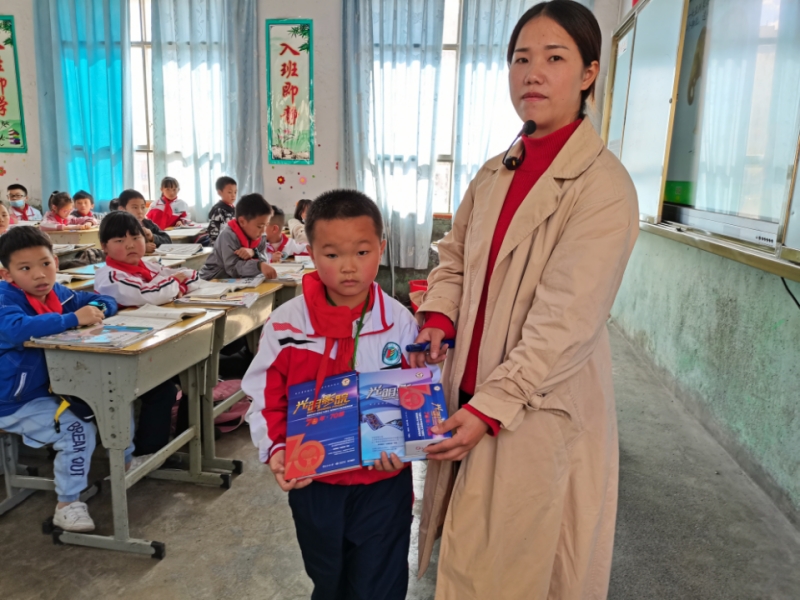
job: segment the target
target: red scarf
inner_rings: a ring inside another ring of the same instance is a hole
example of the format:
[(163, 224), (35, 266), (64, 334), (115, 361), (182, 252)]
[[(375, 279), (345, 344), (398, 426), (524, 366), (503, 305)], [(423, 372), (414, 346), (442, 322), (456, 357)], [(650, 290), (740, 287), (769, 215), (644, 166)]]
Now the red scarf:
[(237, 220), (235, 219), (228, 222), (228, 226), (233, 230), (242, 246), (242, 247), (254, 249), (258, 247), (260, 243), (260, 238), (254, 240), (250, 240), (248, 236), (244, 232), (241, 228)]
[(173, 220), (175, 217), (171, 205), (173, 201), (169, 200), (163, 195), (162, 195), (161, 199), (164, 204), (164, 208), (163, 211), (166, 216), (166, 221), (169, 225), (167, 226), (171, 226), (174, 224)]
[(121, 262), (107, 256), (105, 263), (110, 267), (138, 277), (149, 283), (155, 276), (152, 272), (141, 259), (137, 265), (133, 265)]
[(29, 205), (25, 204), (22, 209), (17, 208), (12, 206), (11, 208), (16, 214), (19, 219), (24, 221), (28, 221), (28, 206)]
[[(45, 298), (45, 302), (44, 303), (35, 297), (22, 290), (27, 300), (38, 316), (47, 313), (63, 314), (63, 307), (59, 299), (54, 290), (51, 290)], [(16, 284), (11, 284), (16, 287), (21, 290)]]
[(288, 236), (282, 233), (281, 242), (277, 247), (273, 244), (269, 242), (269, 252), (275, 252), (282, 251), (284, 247), (285, 247), (289, 240)]
[(64, 225), (68, 225), (70, 223), (69, 222), (68, 218), (63, 218), (59, 216), (56, 212), (51, 210), (50, 212), (53, 219), (60, 224)]
[[(317, 374), (315, 396), (316, 400), (325, 376), (339, 374), (349, 371), (354, 351), (353, 322), (361, 317), (364, 306), (364, 302), (351, 309), (344, 306), (333, 306), (328, 303), (326, 288), (316, 271), (303, 276), (303, 294), (308, 310), (312, 326), (317, 336), (324, 336), (326, 340), (324, 353)], [(366, 300), (368, 313), (373, 307), (375, 299), (371, 288)], [(330, 354), (336, 341), (338, 344), (337, 356), (330, 367)]]

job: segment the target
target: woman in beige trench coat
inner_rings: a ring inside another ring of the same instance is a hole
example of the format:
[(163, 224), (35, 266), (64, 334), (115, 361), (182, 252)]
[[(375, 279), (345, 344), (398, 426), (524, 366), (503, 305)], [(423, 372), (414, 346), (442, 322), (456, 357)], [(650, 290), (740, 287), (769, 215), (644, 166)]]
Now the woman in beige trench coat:
[[(490, 276), (472, 408), (501, 425), (494, 437), (485, 421), (459, 406), (459, 392), (487, 271), (489, 251), (498, 218), (516, 172), (506, 168), (499, 156), (488, 161), (471, 183), (456, 214), (451, 232), (439, 243), (440, 264), (429, 276), (429, 288), (419, 306), (422, 319), (439, 312), (455, 323), (458, 342), (447, 358), (443, 376), (451, 417), (443, 425), (454, 437), (430, 448), (419, 537), (420, 577), (428, 567), (435, 538), (441, 535), (436, 598), (449, 600), (598, 599), (607, 597), (617, 504), (618, 442), (607, 319), (639, 230), (636, 193), (626, 170), (606, 148), (588, 120), (583, 120), (520, 204), (505, 235)], [(522, 121), (534, 120), (542, 137), (576, 121), (592, 91), (599, 66), (600, 30), (591, 12), (570, 0), (558, 0), (531, 8), (517, 24), (509, 49), (511, 99)], [(442, 361), (443, 329), (423, 328), (418, 341), (431, 341), (430, 354), (412, 356), (413, 364)]]

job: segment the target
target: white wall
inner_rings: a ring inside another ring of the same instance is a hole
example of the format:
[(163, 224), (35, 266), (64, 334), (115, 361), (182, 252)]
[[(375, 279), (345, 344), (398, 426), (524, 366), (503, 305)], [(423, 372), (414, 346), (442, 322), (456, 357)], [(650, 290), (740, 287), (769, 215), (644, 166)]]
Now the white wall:
[[(301, 198), (314, 198), (321, 193), (339, 186), (339, 175), (337, 167), (341, 161), (342, 128), (344, 116), (343, 102), (342, 27), (342, 0), (259, 0), (259, 43), (263, 166), (266, 199), (282, 208), (288, 213), (293, 213), (295, 204)], [(313, 165), (270, 165), (269, 158), (267, 123), (265, 19), (296, 18), (313, 19), (314, 100), (315, 118), (315, 156)], [(282, 185), (277, 183), (278, 176), (283, 176), (286, 182)], [(304, 186), (298, 182), (302, 175), (308, 181)], [(248, 190), (240, 190), (241, 195)]]
[(6, 171), (0, 178), (0, 198), (6, 202), (6, 187), (12, 183), (21, 183), (27, 187), (31, 203), (37, 206), (41, 206), (41, 161), (36, 69), (34, 42), (33, 0), (0, 0), (0, 15), (13, 15), (18, 45), (17, 51), (24, 118), (28, 148), (28, 153), (0, 153), (0, 166)]

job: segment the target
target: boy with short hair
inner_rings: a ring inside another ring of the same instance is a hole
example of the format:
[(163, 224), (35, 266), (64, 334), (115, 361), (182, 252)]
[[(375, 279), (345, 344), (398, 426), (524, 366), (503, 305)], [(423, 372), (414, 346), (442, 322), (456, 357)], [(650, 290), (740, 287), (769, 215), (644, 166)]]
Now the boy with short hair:
[(7, 188), (7, 195), (11, 208), (12, 216), (18, 221), (38, 221), (42, 220), (42, 213), (37, 209), (29, 205), (27, 201), (28, 192), (26, 187), (20, 184), (10, 184)]
[(161, 244), (171, 244), (172, 240), (167, 233), (163, 231), (152, 221), (146, 218), (147, 208), (146, 202), (142, 194), (136, 190), (132, 189), (128, 189), (123, 191), (117, 199), (117, 205), (118, 209), (131, 214), (136, 217), (142, 226), (145, 238), (145, 252), (151, 255)]
[(79, 190), (72, 197), (75, 208), (71, 214), (76, 217), (86, 217), (94, 219), (98, 221), (104, 216), (103, 214), (94, 212), (95, 203), (92, 195), (84, 190)]
[(266, 279), (274, 279), (277, 275), (274, 269), (269, 266), (269, 257), (266, 251), (267, 241), (264, 234), (272, 212), (272, 206), (259, 194), (250, 194), (242, 197), (236, 205), (235, 218), (223, 227), (214, 245), (214, 249), (200, 273), (200, 277), (205, 280), (220, 278), (248, 278), (263, 274)]
[(183, 201), (177, 198), (180, 188), (178, 181), (172, 177), (163, 177), (161, 184), (161, 197), (151, 207), (146, 216), (162, 230), (175, 226), (192, 224), (188, 214), (189, 206)]
[(92, 423), (83, 421), (69, 409), (60, 415), (58, 429), (53, 420), (62, 400), (50, 392), (50, 383), (43, 349), (24, 348), (24, 343), (32, 337), (53, 335), (78, 326), (93, 325), (117, 312), (117, 303), (111, 297), (71, 290), (55, 282), (59, 260), (52, 254), (52, 244), (45, 234), (32, 227), (17, 227), (0, 237), (0, 261), (4, 267), (0, 284), (0, 429), (22, 435), (25, 444), (34, 448), (52, 444), (57, 452), (54, 465), (54, 477), (58, 502), (54, 517), (54, 525), (68, 531), (81, 532), (92, 531), (95, 527), (85, 504), (79, 501), (80, 492), (86, 488), (91, 456), (95, 446), (96, 429)]
[(273, 207), (273, 213), (266, 231), (266, 237), (268, 242), (267, 251), (271, 256), (272, 262), (280, 262), (284, 256), (289, 257), (297, 255), (308, 255), (308, 244), (298, 242), (282, 232), (286, 221), (284, 211), (277, 207)]
[(66, 192), (61, 192), (55, 191), (51, 195), (48, 201), (49, 210), (45, 214), (40, 224), (40, 228), (44, 231), (65, 231), (89, 229), (97, 225), (97, 220), (93, 217), (74, 216), (73, 211), (73, 201), (71, 196)]
[(215, 187), (220, 199), (210, 210), (208, 216), (209, 220), (208, 231), (208, 235), (212, 243), (217, 239), (222, 228), (231, 220), (235, 218), (235, 210), (234, 206), (237, 194), (237, 182), (232, 178), (227, 176), (223, 176), (217, 179)]
[[(384, 247), (382, 217), (374, 202), (359, 191), (337, 190), (321, 195), (309, 209), (305, 229), (317, 271), (303, 277), (303, 294), (278, 307), (264, 324), (259, 349), (243, 380), (242, 388), (253, 400), (247, 419), (262, 462), (268, 463), (280, 488), (287, 492), (306, 571), (314, 584), (313, 599), (364, 598), (405, 599), (408, 581), (408, 557), (413, 501), (411, 469), (394, 455), (385, 456), (373, 466), (312, 479), (285, 481), (284, 474), (288, 387), (292, 385), (321, 379), (353, 370), (367, 372), (407, 365), (406, 345), (414, 342), (419, 328), (411, 312), (383, 292), (375, 281)], [(401, 353), (386, 354), (386, 348), (401, 348)]]

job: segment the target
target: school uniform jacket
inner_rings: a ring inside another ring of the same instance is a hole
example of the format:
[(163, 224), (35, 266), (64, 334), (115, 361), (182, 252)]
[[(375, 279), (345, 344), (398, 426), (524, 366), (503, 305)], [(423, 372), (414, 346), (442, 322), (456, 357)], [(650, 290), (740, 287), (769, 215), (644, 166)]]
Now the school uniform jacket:
[(305, 243), (301, 243), (282, 233), (282, 238), (280, 242), (276, 244), (273, 244), (267, 241), (267, 252), (271, 254), (279, 251), (286, 256), (303, 255), (303, 254), (307, 255), (308, 245)]
[[(197, 271), (189, 269), (170, 269), (149, 261), (142, 262), (153, 274), (152, 280), (147, 282), (141, 277), (105, 265), (97, 270), (95, 276), (95, 292), (113, 297), (121, 306), (130, 307), (138, 307), (148, 304), (159, 305), (171, 302), (177, 298), (179, 293), (185, 293), (197, 289), (199, 277)], [(182, 272), (188, 276), (183, 284), (174, 276)]]
[(158, 227), (154, 222), (146, 218), (142, 220), (141, 225), (153, 234), (153, 240), (157, 248), (163, 244), (171, 244), (172, 241), (169, 235)]
[[(242, 389), (253, 401), (246, 416), (254, 445), (258, 448), (260, 461), (267, 463), (274, 453), (285, 448), (288, 403), (287, 396), (288, 386), (315, 380), (325, 352), (326, 337), (317, 334), (312, 324), (305, 296), (300, 296), (282, 305), (271, 314), (263, 327), (258, 351), (242, 382)], [(365, 314), (364, 325), (358, 340), (355, 369), (361, 373), (397, 368), (409, 363), (405, 346), (414, 342), (418, 334), (418, 326), (411, 313), (397, 301), (385, 294), (377, 284), (373, 282), (372, 293), (375, 298), (372, 309)], [(387, 478), (386, 473), (362, 468), (319, 478), (324, 483), (346, 485), (370, 483)], [(336, 356), (338, 345), (336, 341), (330, 355), (329, 368)], [(439, 379), (439, 367), (431, 366), (435, 382)], [(358, 322), (353, 321), (353, 334)], [(326, 376), (338, 374), (326, 371)], [(387, 476), (397, 475), (398, 471)]]
[(214, 244), (213, 250), (200, 272), (201, 279), (208, 280), (219, 278), (243, 278), (254, 277), (260, 274), (260, 262), (269, 262), (269, 257), (266, 252), (267, 242), (265, 236), (261, 236), (258, 246), (254, 248), (255, 254), (254, 258), (245, 260), (238, 257), (235, 252), (243, 247), (242, 242), (227, 223), (222, 229)]
[(235, 207), (220, 200), (212, 207), (208, 215), (208, 235), (212, 242), (216, 240), (224, 226), (235, 217)]
[(10, 214), (18, 221), (38, 221), (42, 220), (42, 213), (37, 209), (25, 203), (25, 206), (21, 209), (11, 206), (10, 209)]
[(8, 416), (33, 399), (50, 395), (49, 387), (50, 383), (43, 349), (24, 348), (24, 343), (32, 338), (58, 334), (78, 326), (78, 319), (74, 312), (93, 301), (101, 302), (106, 305), (105, 315), (111, 316), (117, 313), (117, 303), (113, 298), (92, 293), (71, 290), (60, 284), (55, 284), (53, 290), (62, 306), (62, 314), (53, 313), (37, 314), (21, 289), (4, 281), (0, 283), (0, 417)]
[[(173, 226), (180, 220), (189, 220), (188, 212), (189, 208), (186, 202), (176, 198), (173, 202), (168, 202), (162, 195), (151, 207), (145, 216), (163, 230)], [(172, 211), (171, 218), (165, 211), (168, 203)]]
[(61, 218), (52, 211), (47, 211), (44, 216), (40, 224), (40, 229), (44, 231), (61, 231), (67, 226), (90, 224), (94, 226), (99, 222), (93, 217), (82, 217), (71, 215), (65, 219)]

